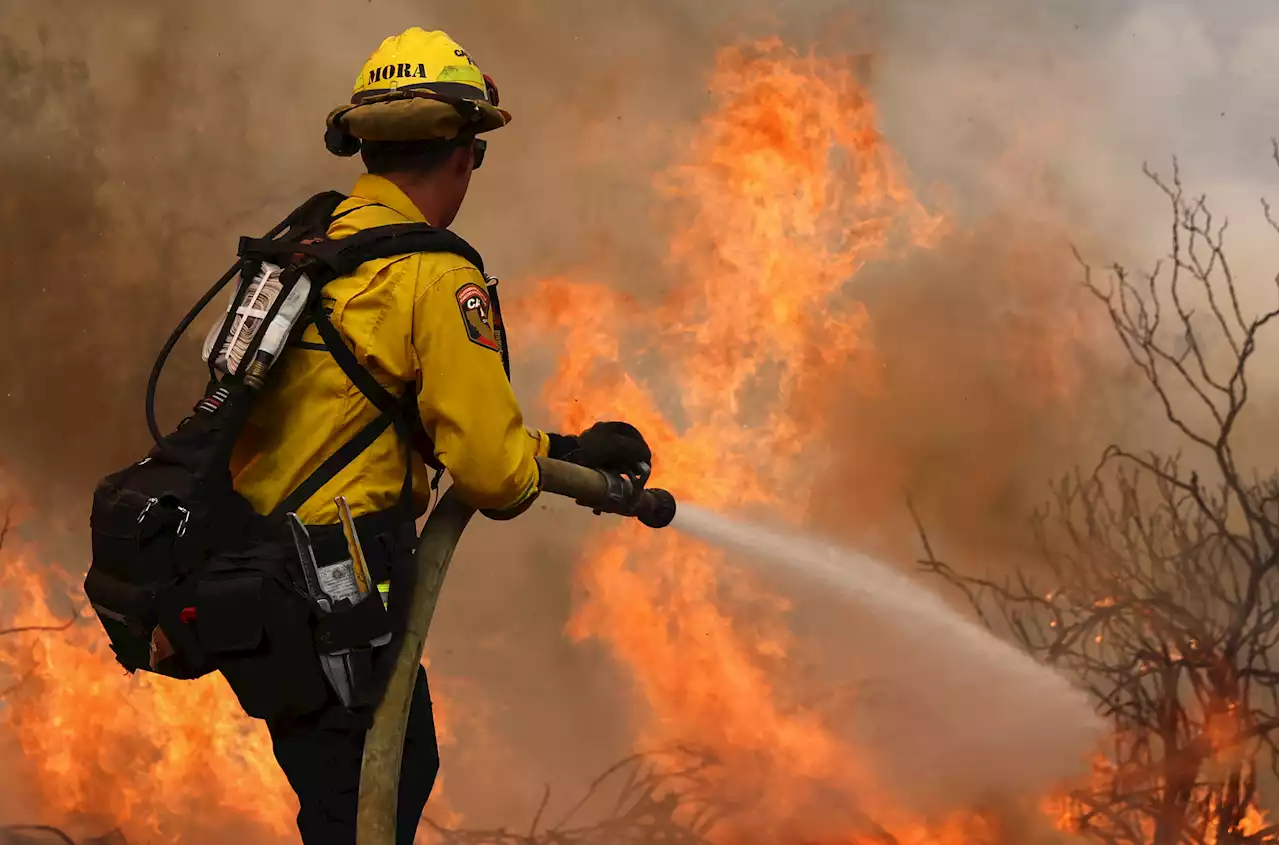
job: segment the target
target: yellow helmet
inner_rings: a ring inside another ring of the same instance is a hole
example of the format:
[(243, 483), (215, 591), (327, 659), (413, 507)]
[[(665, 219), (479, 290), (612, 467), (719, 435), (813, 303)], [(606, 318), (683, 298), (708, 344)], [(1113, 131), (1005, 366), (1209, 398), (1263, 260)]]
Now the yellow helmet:
[(490, 78), (482, 73), (467, 52), (445, 33), (413, 27), (384, 40), (378, 49), (369, 57), (356, 80), (350, 103), (333, 110), (326, 121), (326, 147), (336, 155), (350, 156), (359, 151), (361, 140), (390, 141), (452, 139), (460, 134), (473, 135), (499, 128), (511, 121), (511, 114), (498, 107), (497, 89)]

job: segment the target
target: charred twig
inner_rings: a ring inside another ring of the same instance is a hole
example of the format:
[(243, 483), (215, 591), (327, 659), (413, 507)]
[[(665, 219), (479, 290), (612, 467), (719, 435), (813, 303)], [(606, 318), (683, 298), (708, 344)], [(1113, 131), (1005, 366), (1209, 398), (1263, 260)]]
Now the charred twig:
[(4, 629), (0, 629), (0, 636), (32, 632), (57, 632), (66, 630), (76, 623), (80, 619), (79, 614), (75, 614), (65, 622), (57, 624), (35, 625), (18, 626)]
[(13, 504), (9, 502), (5, 504), (3, 524), (0, 524), (0, 549), (3, 548), (12, 524)]
[[(680, 845), (708, 845), (707, 835), (731, 808), (712, 798), (706, 771), (716, 764), (707, 753), (680, 747), (667, 752), (634, 754), (616, 763), (594, 780), (584, 795), (554, 825), (538, 830), (550, 799), (546, 789), (527, 833), (516, 833), (503, 828), (483, 830), (450, 830), (427, 818), (426, 822), (446, 845), (647, 845), (653, 841)], [(611, 788), (617, 791), (603, 817), (591, 822), (576, 821), (587, 805)]]
[(33, 834), (47, 834), (65, 845), (78, 845), (71, 837), (63, 831), (55, 827), (44, 825), (8, 825), (0, 827), (0, 845), (33, 845), (37, 841), (29, 837)]
[[(1218, 222), (1203, 197), (1188, 197), (1175, 160), (1171, 179), (1143, 170), (1169, 201), (1171, 253), (1138, 280), (1119, 264), (1100, 282), (1077, 251), (1086, 289), (1106, 308), (1117, 337), (1163, 408), (1167, 420), (1197, 453), (1195, 470), (1181, 458), (1109, 447), (1093, 472), (1065, 477), (1054, 488), (1050, 505), (1033, 516), (1033, 528), (1046, 571), (1038, 579), (1021, 572), (999, 579), (969, 575), (938, 559), (919, 519), (912, 510), (925, 554), (921, 566), (962, 593), (982, 622), (1074, 676), (1115, 730), (1090, 784), (1068, 795), (1078, 831), (1098, 841), (1121, 844), (1195, 845), (1214, 835), (1219, 843), (1275, 842), (1275, 828), (1245, 831), (1245, 818), (1256, 796), (1256, 769), (1264, 753), (1275, 770), (1277, 741), (1276, 647), (1280, 605), (1277, 594), (1277, 476), (1243, 472), (1233, 450), (1234, 430), (1249, 397), (1246, 373), (1262, 332), (1276, 321), (1277, 309), (1246, 316), (1225, 249), (1226, 221)], [(1269, 203), (1263, 212), (1275, 227)]]

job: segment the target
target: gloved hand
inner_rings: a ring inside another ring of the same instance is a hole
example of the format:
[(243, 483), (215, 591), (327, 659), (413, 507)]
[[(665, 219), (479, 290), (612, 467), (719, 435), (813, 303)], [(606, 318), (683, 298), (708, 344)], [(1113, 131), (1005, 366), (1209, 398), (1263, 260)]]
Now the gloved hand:
[(567, 461), (582, 466), (616, 472), (632, 472), (639, 463), (652, 463), (652, 453), (642, 434), (633, 426), (625, 422), (608, 421), (596, 423), (578, 436), (551, 435), (549, 457)]

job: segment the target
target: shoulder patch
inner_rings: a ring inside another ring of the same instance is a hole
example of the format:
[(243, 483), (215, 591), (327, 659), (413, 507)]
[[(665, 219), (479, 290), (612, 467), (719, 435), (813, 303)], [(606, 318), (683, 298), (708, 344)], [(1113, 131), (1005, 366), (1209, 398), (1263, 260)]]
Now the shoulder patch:
[(456, 299), (469, 340), (478, 345), (494, 351), (499, 350), (494, 331), (488, 294), (480, 285), (468, 282), (456, 290)]

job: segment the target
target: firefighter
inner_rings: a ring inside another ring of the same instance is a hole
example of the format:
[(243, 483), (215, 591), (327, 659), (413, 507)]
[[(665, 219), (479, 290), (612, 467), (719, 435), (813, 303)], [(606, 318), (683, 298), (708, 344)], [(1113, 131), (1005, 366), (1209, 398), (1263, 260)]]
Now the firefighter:
[[(467, 259), (449, 253), (417, 253), (369, 261), (323, 288), (325, 311), (356, 359), (389, 392), (409, 396), (419, 446), (448, 471), (454, 487), (468, 503), (492, 518), (509, 518), (526, 510), (540, 491), (536, 456), (556, 457), (599, 468), (627, 467), (652, 458), (642, 435), (627, 423), (601, 422), (575, 437), (527, 429), (504, 368), (505, 343), (485, 275)], [(444, 33), (412, 28), (386, 39), (361, 69), (350, 102), (330, 114), (325, 144), (337, 155), (361, 154), (366, 170), (334, 215), (328, 236), (341, 239), (376, 226), (413, 222), (447, 228), (456, 218), (474, 172), (483, 164), (487, 143), (478, 135), (507, 125), (511, 115), (498, 106), (497, 88), (462, 47)], [(233, 462), (235, 487), (261, 513), (270, 513), (336, 451), (379, 417), (379, 411), (328, 353), (312, 325), (280, 361), (237, 444)], [(372, 708), (346, 708), (331, 694), (322, 708), (267, 719), (275, 756), (299, 799), (298, 827), (305, 845), (354, 843), (362, 747)], [(412, 460), (408, 509), (400, 506), (405, 483), (405, 438), (388, 428), (295, 509), (315, 538), (337, 522), (334, 497), (344, 495), (360, 526), (371, 567), (383, 553), (394, 599), (396, 566), (412, 560), (413, 521), (430, 502), (431, 478), (422, 460)], [(425, 672), (420, 669), (409, 718), (399, 797), (396, 841), (410, 845), (440, 763)]]

